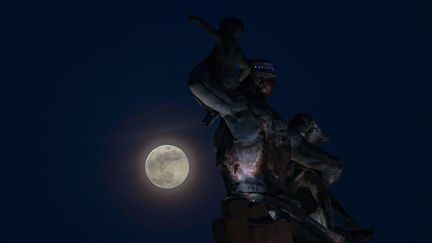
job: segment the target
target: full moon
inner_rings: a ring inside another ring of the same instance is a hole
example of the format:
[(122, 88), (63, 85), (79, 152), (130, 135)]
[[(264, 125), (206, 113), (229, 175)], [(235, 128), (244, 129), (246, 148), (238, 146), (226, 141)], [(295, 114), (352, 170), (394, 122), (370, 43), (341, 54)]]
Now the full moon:
[(145, 166), (145, 172), (151, 183), (158, 187), (166, 189), (170, 189), (174, 188), (178, 186), (184, 182), (189, 172), (189, 163), (188, 159), (186, 155), (182, 150), (175, 146), (171, 145), (161, 145), (150, 152), (146, 159)]

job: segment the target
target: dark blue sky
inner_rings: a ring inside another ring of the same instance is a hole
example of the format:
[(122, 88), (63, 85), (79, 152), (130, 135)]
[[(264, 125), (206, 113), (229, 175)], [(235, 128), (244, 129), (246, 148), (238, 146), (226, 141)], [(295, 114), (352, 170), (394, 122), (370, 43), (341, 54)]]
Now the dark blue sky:
[[(332, 139), (325, 147), (343, 160), (345, 168), (342, 179), (333, 188), (334, 193), (358, 221), (365, 225), (376, 225), (376, 242), (428, 242), (431, 213), (431, 107), (432, 30), (430, 10), (425, 2), (393, 0), (333, 1), (208, 1), (184, 1), (82, 1), (7, 1), (0, 4), (2, 75), (4, 115), (7, 150), (11, 160), (3, 161), (4, 210), (0, 242), (211, 242), (211, 220), (220, 216), (219, 201), (224, 196), (224, 187), (214, 164), (211, 140), (214, 128), (203, 128), (200, 123), (203, 113), (188, 92), (186, 85), (187, 76), (193, 65), (206, 56), (212, 45), (211, 39), (201, 30), (187, 20), (186, 14), (193, 13), (216, 25), (223, 16), (237, 16), (245, 22), (246, 30), (240, 41), (247, 57), (267, 58), (275, 64), (278, 76), (277, 90), (270, 103), (286, 119), (298, 111), (312, 114)], [(148, 148), (162, 142), (177, 144), (187, 150), (193, 159), (192, 175), (177, 192), (166, 193), (150, 188), (142, 174), (140, 160)]]

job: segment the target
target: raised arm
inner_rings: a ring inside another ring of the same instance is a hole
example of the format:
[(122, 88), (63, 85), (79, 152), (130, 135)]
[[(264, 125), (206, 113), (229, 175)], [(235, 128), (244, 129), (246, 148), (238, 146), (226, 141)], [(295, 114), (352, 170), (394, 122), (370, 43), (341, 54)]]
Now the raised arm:
[(222, 44), (223, 43), (223, 39), (220, 35), (219, 32), (203, 20), (198, 17), (193, 15), (189, 15), (189, 19), (205, 30), (218, 44)]
[(206, 72), (200, 73), (192, 72), (190, 80), (188, 84), (189, 88), (196, 98), (197, 98), (206, 105), (219, 113), (223, 117), (234, 113), (245, 108), (246, 104), (245, 102), (237, 101), (231, 98), (227, 93), (227, 91), (221, 84), (212, 82), (210, 80), (210, 73)]

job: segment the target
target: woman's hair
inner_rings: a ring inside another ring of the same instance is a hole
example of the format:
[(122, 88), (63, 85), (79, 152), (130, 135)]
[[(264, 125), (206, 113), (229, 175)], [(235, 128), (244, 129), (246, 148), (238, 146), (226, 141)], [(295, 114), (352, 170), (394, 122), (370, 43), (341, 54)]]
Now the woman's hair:
[(228, 17), (221, 20), (219, 27), (219, 32), (224, 35), (232, 35), (236, 29), (236, 27), (240, 27), (242, 33), (244, 30), (244, 26), (240, 19), (233, 17)]

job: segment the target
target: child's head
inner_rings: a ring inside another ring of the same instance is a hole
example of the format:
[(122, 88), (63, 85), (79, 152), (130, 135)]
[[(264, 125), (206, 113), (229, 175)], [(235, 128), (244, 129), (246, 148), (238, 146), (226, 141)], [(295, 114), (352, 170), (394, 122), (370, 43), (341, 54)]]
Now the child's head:
[(219, 31), (222, 34), (226, 36), (234, 38), (238, 38), (243, 31), (244, 31), (244, 27), (243, 24), (240, 19), (233, 17), (229, 17), (225, 18), (220, 22)]

